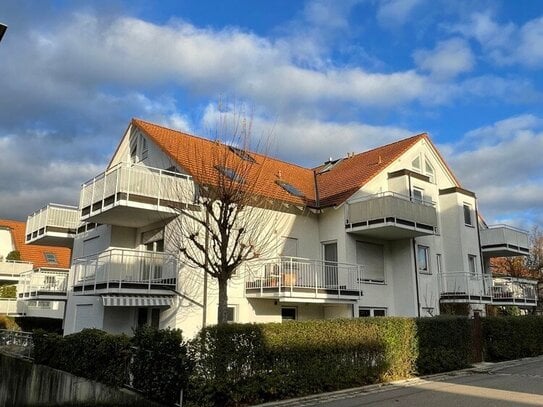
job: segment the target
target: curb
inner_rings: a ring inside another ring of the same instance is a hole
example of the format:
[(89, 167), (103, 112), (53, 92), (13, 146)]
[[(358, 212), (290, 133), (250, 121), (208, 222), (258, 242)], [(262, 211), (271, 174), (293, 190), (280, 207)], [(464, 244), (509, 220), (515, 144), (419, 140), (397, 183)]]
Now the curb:
[(328, 402), (337, 399), (344, 399), (357, 397), (361, 394), (370, 394), (387, 391), (399, 385), (406, 386), (415, 386), (423, 381), (440, 381), (452, 377), (465, 376), (477, 374), (491, 374), (496, 371), (515, 366), (527, 363), (537, 362), (543, 360), (543, 356), (532, 357), (494, 363), (488, 362), (483, 362), (475, 364), (471, 367), (463, 369), (447, 372), (410, 378), (406, 379), (357, 387), (330, 392), (317, 394), (284, 400), (269, 402), (255, 406), (260, 407), (282, 407), (311, 405), (321, 402)]

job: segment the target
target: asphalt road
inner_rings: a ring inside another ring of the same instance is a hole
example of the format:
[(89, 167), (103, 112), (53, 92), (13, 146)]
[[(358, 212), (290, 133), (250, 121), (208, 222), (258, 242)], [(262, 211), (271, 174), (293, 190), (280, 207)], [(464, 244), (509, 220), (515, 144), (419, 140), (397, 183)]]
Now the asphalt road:
[(353, 407), (362, 406), (397, 406), (408, 407), (431, 406), (447, 407), (472, 406), (476, 407), (497, 406), (543, 406), (543, 357), (505, 364), (488, 365), (482, 368), (446, 375), (429, 377), (390, 385), (380, 389), (356, 389), (292, 401), (280, 405), (285, 406)]

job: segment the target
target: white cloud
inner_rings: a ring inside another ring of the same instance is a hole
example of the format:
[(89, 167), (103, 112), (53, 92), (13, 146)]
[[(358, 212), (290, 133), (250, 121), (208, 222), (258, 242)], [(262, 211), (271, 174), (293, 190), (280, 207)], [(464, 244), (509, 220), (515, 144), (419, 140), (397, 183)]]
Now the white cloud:
[(438, 79), (448, 79), (453, 78), (462, 73), (471, 71), (475, 63), (475, 59), (473, 54), (467, 41), (459, 38), (453, 38), (448, 40), (439, 42), (433, 50), (418, 50), (414, 52), (413, 57), (418, 67), (422, 70), (430, 72), (430, 74)]
[(408, 19), (416, 8), (418, 6), (424, 1), (422, 0), (381, 0), (378, 4), (377, 17), (378, 21), (383, 25), (388, 27), (392, 27), (406, 23)]

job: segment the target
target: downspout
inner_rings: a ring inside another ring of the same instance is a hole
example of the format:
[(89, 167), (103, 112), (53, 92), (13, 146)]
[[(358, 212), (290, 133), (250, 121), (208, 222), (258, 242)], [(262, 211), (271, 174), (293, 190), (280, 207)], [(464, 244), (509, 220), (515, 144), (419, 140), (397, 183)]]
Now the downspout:
[[(417, 316), (420, 317), (420, 301), (419, 288), (418, 271), (417, 252), (415, 238), (411, 238), (413, 251), (414, 261), (414, 265), (415, 279), (416, 289), (417, 311)], [(409, 172), (408, 174), (408, 180), (409, 196), (411, 202), (412, 200), (412, 189), (411, 176)]]
[(317, 209), (320, 209), (320, 201), (318, 184), (317, 177), (318, 174), (317, 173), (314, 169), (313, 171), (315, 188), (315, 205)]
[[(475, 218), (477, 231), (479, 255), (480, 259), (482, 273), (480, 274), (482, 275), (483, 291), (485, 288), (486, 281), (484, 278), (485, 274), (485, 267), (483, 255), (481, 245), (480, 231), (479, 224), (479, 218), (477, 200), (475, 200)], [(491, 297), (491, 301), (492, 299), (492, 290), (489, 286), (489, 293)], [(491, 275), (491, 273), (488, 274)], [(489, 271), (490, 273), (490, 268)]]
[[(208, 279), (208, 275), (207, 270), (209, 266), (208, 262), (209, 242), (209, 233), (208, 226), (206, 226), (205, 233), (205, 241), (204, 245), (205, 249), (204, 263), (204, 267), (203, 296), (203, 301), (202, 305), (203, 309), (202, 316), (202, 327), (205, 328), (207, 323), (207, 299)], [(206, 206), (206, 225), (210, 224), (209, 223), (209, 210)]]

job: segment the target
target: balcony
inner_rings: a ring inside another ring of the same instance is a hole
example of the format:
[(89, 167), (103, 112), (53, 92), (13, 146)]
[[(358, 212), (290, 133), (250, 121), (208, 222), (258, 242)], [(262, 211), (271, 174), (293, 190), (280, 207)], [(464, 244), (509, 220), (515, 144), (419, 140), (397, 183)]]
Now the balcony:
[(195, 186), (191, 176), (155, 168), (125, 163), (120, 163), (82, 185), (80, 197), (81, 221), (132, 227), (140, 227), (176, 216), (176, 208), (195, 207)]
[(481, 249), (483, 254), (487, 257), (503, 257), (527, 255), (529, 254), (529, 245), (528, 232), (506, 225), (494, 225), (480, 231)]
[(168, 254), (162, 253), (120, 249), (113, 249), (98, 254), (73, 260), (74, 279), (73, 284), (73, 293), (83, 295), (92, 294), (125, 293), (129, 294), (148, 293), (162, 294), (176, 291), (178, 270), (176, 258)]
[(50, 204), (28, 216), (26, 227), (26, 244), (36, 244), (54, 246), (72, 247), (76, 231), (79, 224), (79, 212), (77, 207), (73, 206), (54, 204)]
[(485, 302), (490, 303), (492, 299), (492, 276), (488, 274), (472, 273), (460, 271), (461, 272), (445, 272), (440, 275), (438, 281), (439, 283), (440, 297), (441, 302), (455, 303), (458, 302)]
[(362, 266), (351, 264), (324, 261), (289, 257), (281, 257), (264, 261), (256, 262), (246, 265), (245, 284), (247, 298), (269, 298), (289, 301), (298, 300), (310, 302), (336, 302), (355, 301), (363, 295), (362, 286), (365, 283)]
[(0, 315), (19, 315), (17, 304), (17, 300), (14, 298), (0, 298)]
[(21, 274), (28, 271), (33, 269), (33, 263), (29, 262), (21, 261), (13, 261), (10, 260), (6, 261), (0, 261), (0, 281), (9, 281), (18, 282)]
[(388, 240), (395, 240), (427, 235), (433, 235), (437, 226), (437, 213), (433, 202), (421, 201), (393, 192), (385, 192), (369, 196), (359, 200), (349, 202), (347, 206), (347, 217), (345, 223), (346, 232)]
[(535, 280), (526, 279), (511, 277), (496, 277), (493, 279), (492, 296), (492, 300), (495, 305), (520, 305), (537, 306), (537, 281)]
[(36, 272), (32, 271), (21, 274), (21, 276), (17, 290), (17, 295), (20, 300), (65, 300), (67, 293), (68, 272), (64, 271), (41, 270)]

